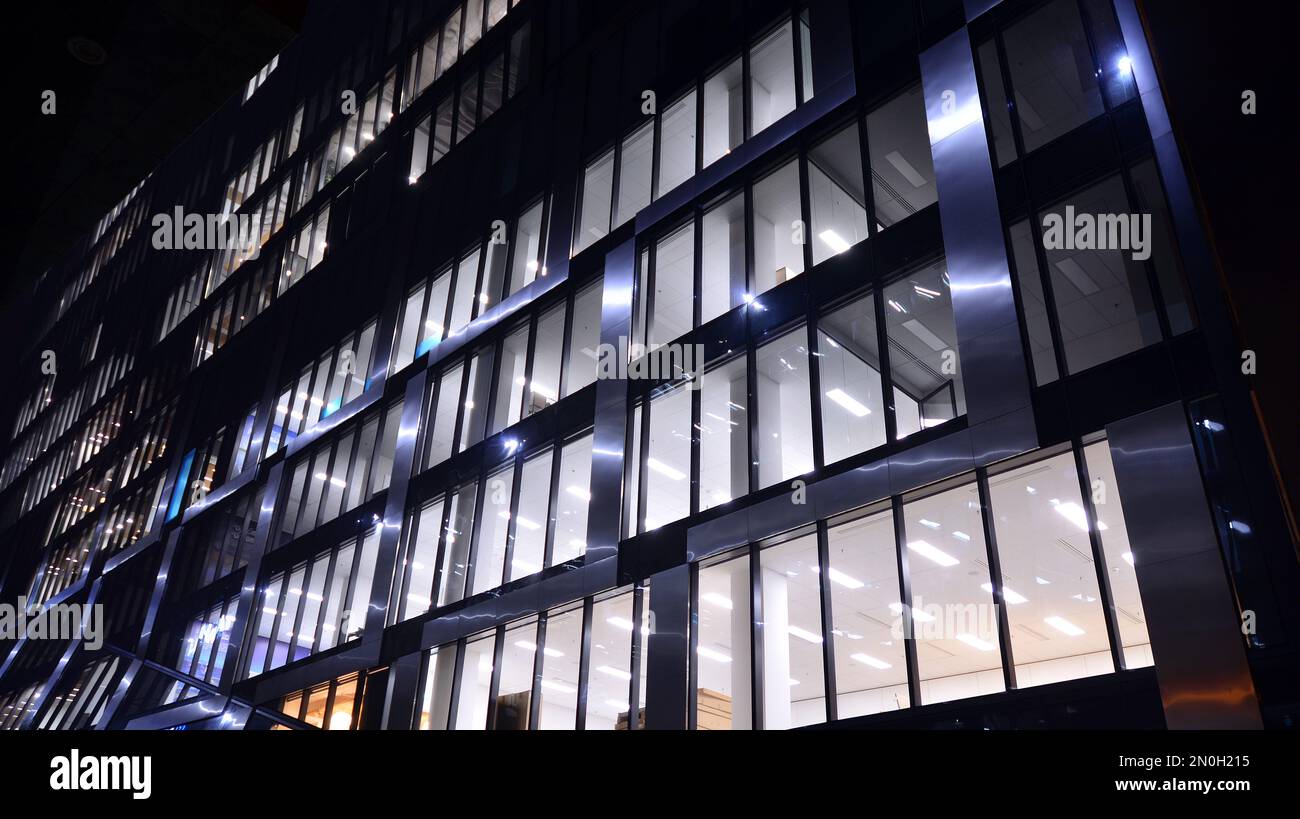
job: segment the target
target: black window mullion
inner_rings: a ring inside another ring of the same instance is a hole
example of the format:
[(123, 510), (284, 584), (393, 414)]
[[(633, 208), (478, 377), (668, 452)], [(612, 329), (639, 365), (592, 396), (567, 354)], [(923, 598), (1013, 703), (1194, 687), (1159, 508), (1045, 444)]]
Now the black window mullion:
[(480, 531), (485, 517), (483, 513), (484, 498), (487, 485), (491, 479), (491, 475), (485, 475), (477, 481), (474, 519), (470, 525), (470, 535), (471, 541), (467, 553), (467, 564), (462, 599), (472, 595), (474, 577), (479, 567), (479, 561)]
[(638, 585), (633, 589), (633, 631), (631, 641), (631, 654), (629, 665), (630, 672), (628, 716), (629, 730), (641, 730), (641, 689), (640, 672), (641, 664), (646, 661), (644, 656), (645, 648), (642, 632), (642, 626), (645, 616), (644, 586)]
[(699, 563), (694, 563), (689, 565), (689, 607), (688, 662), (688, 701), (687, 730), (698, 730), (698, 668), (699, 616)]
[(903, 621), (905, 660), (907, 666), (909, 698), (913, 707), (921, 705), (921, 685), (918, 662), (914, 620), (912, 614), (912, 598), (908, 551), (905, 546), (906, 542), (906, 527), (902, 501), (900, 497), (896, 496), (891, 499), (901, 600), (901, 616)]
[(549, 612), (542, 612), (537, 620), (532, 681), (530, 692), (529, 708), (527, 730), (537, 730), (542, 696), (541, 689), (541, 683), (545, 669), (545, 649)]
[(502, 662), (506, 632), (506, 626), (498, 626), (495, 630), (492, 671), (489, 687), (486, 721), (486, 730), (496, 730), (497, 705), (502, 667)]
[(402, 550), (403, 558), (402, 562), (397, 568), (397, 573), (394, 584), (397, 604), (391, 611), (397, 618), (392, 622), (400, 622), (405, 619), (406, 609), (413, 569), (414, 555), (419, 534), (421, 516), (419, 507), (414, 507), (407, 515), (407, 524), (404, 528), (405, 542)]
[(551, 449), (551, 469), (549, 477), (549, 486), (546, 519), (544, 523), (546, 529), (543, 554), (543, 568), (551, 566), (553, 562), (556, 531), (558, 522), (556, 514), (560, 489), (563, 443), (559, 443)]
[(817, 523), (817, 546), (819, 570), (818, 577), (820, 595), (824, 678), (824, 688), (826, 704), (826, 719), (831, 722), (838, 719), (837, 687), (833, 632), (833, 594), (828, 581), (830, 566), (828, 526), (824, 520)]
[(312, 644), (314, 651), (321, 645), (324, 634), (324, 628), (328, 611), (328, 602), (331, 588), (334, 578), (338, 555), (337, 550), (331, 550), (325, 576), (325, 581), (322, 587), (323, 591), (323, 598), (321, 602)]
[(582, 624), (578, 681), (578, 690), (576, 702), (576, 720), (575, 729), (581, 731), (586, 730), (586, 720), (587, 704), (589, 696), (589, 678), (591, 667), (592, 630), (594, 613), (593, 599), (589, 597), (583, 601), (582, 616)]
[(877, 348), (880, 352), (878, 359), (881, 377), (887, 441), (892, 442), (899, 440), (898, 433), (895, 400), (895, 391), (892, 381), (892, 370), (888, 332), (886, 324), (887, 319), (884, 309), (883, 288), (871, 290), (868, 295), (872, 302), (877, 336)]
[(1017, 688), (1016, 670), (999, 553), (987, 472), (986, 467), (980, 467), (975, 470), (980, 511), (993, 598), (998, 622), (998, 640), (1001, 656), (1004, 687), (1009, 691)]
[(434, 570), (430, 600), (430, 611), (439, 607), (439, 599), (444, 578), (443, 573), (443, 566), (448, 546), (448, 536), (453, 503), (452, 498), (456, 493), (455, 489), (443, 495), (442, 508), (440, 516), (440, 527), (437, 534), (437, 545)]
[[(342, 617), (345, 610), (344, 606), (348, 604), (354, 594), (363, 553), (363, 543), (365, 534), (353, 540), (353, 548), (352, 565), (347, 584), (340, 602), (339, 615), (340, 621), (335, 627), (339, 636), (338, 645), (349, 641), (347, 637), (348, 631), (343, 630)], [(349, 624), (349, 630), (352, 630), (352, 622), (353, 612), (348, 608)], [(361, 627), (364, 627), (364, 619)]]
[(1078, 437), (1071, 441), (1082, 501), (1085, 511), (1092, 554), (1113, 663), (1116, 670), (1123, 670), (1127, 668), (1124, 655), (1121, 633), (1119, 629), (1116, 607), (1108, 573), (1105, 553), (1098, 526), (1098, 519), (1093, 498), (1093, 490), (1082, 443)]
[(752, 697), (751, 703), (752, 711), (751, 729), (760, 730), (765, 729), (765, 695), (764, 664), (765, 660), (762, 587), (760, 549), (757, 543), (750, 545), (747, 551), (747, 566), (749, 574), (750, 611), (749, 636), (751, 643), (750, 653)]
[(455, 653), (453, 666), (452, 685), (449, 701), (447, 730), (459, 730), (464, 728), (456, 724), (459, 711), (459, 701), (461, 693), (461, 677), (463, 673), (465, 655), (467, 651), (467, 641), (464, 637), (455, 643)]
[[(530, 318), (528, 324), (529, 331), (525, 354), (524, 383), (518, 402), (517, 410), (519, 419), (522, 420), (528, 416), (527, 412), (529, 391), (533, 384), (533, 378), (536, 361), (536, 351), (540, 320), (539, 313), (535, 312)], [(498, 368), (503, 370), (504, 366), (503, 360)]]
[(523, 458), (517, 454), (512, 459), (511, 471), (512, 475), (512, 484), (509, 502), (509, 516), (507, 520), (507, 529), (501, 583), (505, 583), (515, 579), (512, 563), (517, 533), (518, 507), (520, 501), (523, 465)]

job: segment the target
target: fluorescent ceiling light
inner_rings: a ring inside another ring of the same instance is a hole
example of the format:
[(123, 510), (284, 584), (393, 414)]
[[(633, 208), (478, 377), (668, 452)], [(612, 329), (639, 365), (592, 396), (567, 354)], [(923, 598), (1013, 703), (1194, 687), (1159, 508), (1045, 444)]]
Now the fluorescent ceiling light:
[(918, 521), (922, 525), (932, 529), (938, 529), (942, 526), (937, 522), (922, 518)]
[[(1083, 508), (1073, 502), (1061, 503), (1053, 498), (1051, 502), (1056, 512), (1060, 514), (1068, 520), (1082, 532), (1088, 532), (1086, 517)], [(1099, 521), (1097, 526), (1100, 532), (1109, 529), (1104, 523)]]
[(1055, 265), (1061, 272), (1079, 291), (1084, 297), (1100, 292), (1100, 288), (1087, 272), (1072, 258), (1066, 258), (1056, 261)]
[(981, 651), (991, 651), (996, 650), (997, 646), (968, 633), (955, 634), (956, 639), (971, 647)]
[(870, 413), (870, 409), (855, 399), (839, 388), (835, 388), (826, 392), (825, 395), (837, 404), (858, 418), (864, 417)]
[(927, 327), (917, 319), (910, 319), (902, 323), (903, 327), (907, 329), (933, 350), (937, 352), (949, 348), (947, 344)]
[(1085, 634), (1085, 630), (1075, 625), (1069, 621), (1059, 616), (1054, 615), (1044, 619), (1044, 622), (1053, 628), (1069, 636), (1079, 636)]
[(855, 589), (862, 588), (865, 584), (861, 581), (833, 567), (828, 570), (828, 577), (833, 581), (849, 589)]
[(731, 600), (723, 595), (715, 592), (711, 592), (701, 595), (701, 600), (705, 601), (724, 609), (729, 610), (733, 610), (733, 604)]
[(732, 662), (732, 657), (704, 646), (697, 647), (697, 654), (701, 657), (723, 663), (728, 663)]
[(899, 151), (895, 150), (887, 154), (885, 158), (913, 187), (920, 188), (928, 184), (927, 180), (903, 157)]
[(937, 291), (917, 285), (914, 285), (914, 291), (923, 296), (931, 299), (939, 297), (941, 293)]
[(892, 664), (863, 653), (855, 653), (851, 655), (851, 659), (868, 666), (880, 670), (885, 670), (892, 667)]
[[(514, 645), (527, 651), (535, 653), (537, 648), (536, 644), (526, 640), (517, 640)], [(564, 652), (550, 648), (543, 649), (543, 656), (557, 658), (565, 656)]]
[(898, 312), (903, 313), (907, 312), (905, 308), (901, 304), (895, 300), (889, 299), (887, 303), (894, 309)]
[[(1002, 590), (1004, 598), (1008, 604), (1016, 605), (1028, 602), (1028, 599), (1008, 587), (1004, 586)], [(993, 588), (991, 583), (985, 583), (980, 586), (986, 592), (992, 593)]]
[(596, 670), (608, 676), (624, 681), (631, 681), (631, 674), (624, 670), (607, 665), (601, 665)]
[(971, 539), (970, 535), (960, 531), (955, 530), (952, 532), (952, 536), (957, 539), (964, 541), (969, 542)]
[(1040, 576), (1035, 576), (1035, 582), (1039, 585), (1050, 585), (1050, 581), (1045, 579)]
[(656, 472), (675, 481), (680, 481), (685, 479), (685, 473), (665, 464), (650, 456), (646, 462), (647, 467)]
[(565, 489), (568, 493), (588, 502), (591, 500), (591, 496), (589, 492), (581, 487), (576, 485), (570, 485)]
[(828, 229), (823, 231), (819, 234), (819, 238), (832, 249), (834, 253), (839, 254), (849, 249), (851, 245), (841, 237), (834, 230)]
[(787, 627), (788, 632), (793, 636), (810, 643), (819, 644), (823, 642), (823, 638), (819, 635), (806, 630), (797, 626), (792, 625)]
[(908, 548), (920, 555), (943, 567), (950, 567), (958, 564), (960, 561), (943, 551), (933, 546), (926, 541), (922, 540), (908, 542)]
[(1134, 558), (1131, 551), (1121, 553), (1121, 558), (1131, 566), (1135, 565), (1134, 564)]
[(530, 531), (536, 531), (542, 528), (541, 525), (521, 516), (516, 516), (516, 523), (521, 526)]

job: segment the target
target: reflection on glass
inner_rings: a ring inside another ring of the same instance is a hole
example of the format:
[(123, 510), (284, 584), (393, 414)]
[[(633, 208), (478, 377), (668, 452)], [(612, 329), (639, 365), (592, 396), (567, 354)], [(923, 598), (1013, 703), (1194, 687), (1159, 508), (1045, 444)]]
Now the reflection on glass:
[(746, 360), (742, 355), (705, 373), (702, 380), (700, 436), (700, 509), (704, 510), (744, 496), (749, 490), (748, 430), (746, 408), (748, 404)]
[(699, 569), (698, 578), (698, 634), (695, 654), (692, 659), (696, 667), (696, 725), (699, 730), (742, 730), (752, 728), (753, 705), (751, 671), (751, 624), (750, 605), (751, 595), (749, 558), (742, 557)]
[(818, 323), (819, 335), (818, 341), (823, 445), (826, 463), (831, 463), (885, 443), (884, 406), (881, 381), (879, 350), (873, 295), (868, 294), (824, 316)]
[(764, 488), (778, 482), (811, 471), (813, 467), (809, 373), (805, 329), (799, 328), (758, 348), (756, 359), (757, 437), (756, 459), (759, 467), (759, 488)]
[(884, 291), (886, 324), (898, 435), (899, 439), (965, 414), (966, 407), (949, 280), (945, 264), (942, 260), (915, 271), (890, 285)]

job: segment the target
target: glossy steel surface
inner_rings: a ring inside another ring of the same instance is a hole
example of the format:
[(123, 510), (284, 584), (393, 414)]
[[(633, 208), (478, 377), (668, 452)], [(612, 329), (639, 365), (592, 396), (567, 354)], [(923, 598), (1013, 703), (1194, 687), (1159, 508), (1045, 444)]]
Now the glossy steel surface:
[(1262, 727), (1258, 703), (1243, 644), (1236, 607), (1205, 498), (1200, 472), (1182, 403), (1172, 403), (1107, 426), (1107, 432), (1145, 616), (1169, 729), (1249, 729)]

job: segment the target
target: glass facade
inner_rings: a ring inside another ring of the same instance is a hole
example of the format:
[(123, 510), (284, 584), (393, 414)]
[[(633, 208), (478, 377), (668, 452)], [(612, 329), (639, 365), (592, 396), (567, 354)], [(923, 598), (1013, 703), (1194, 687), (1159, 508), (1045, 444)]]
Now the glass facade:
[[(261, 215), (255, 247), (199, 253), (129, 278), (142, 207), (157, 209), (161, 187), (147, 181), (94, 231), (86, 256), (60, 283), (51, 338), (79, 338), (67, 375), (15, 392), (12, 430), (0, 466), (4, 523), (24, 544), (0, 581), (35, 607), (134, 582), (112, 634), (119, 653), (17, 664), (0, 678), (0, 728), (123, 728), (209, 697), (252, 698), (280, 729), (561, 730), (792, 729), (839, 721), (885, 726), (929, 706), (1016, 702), (1022, 691), (1144, 680), (1160, 636), (1146, 618), (1160, 603), (1138, 556), (1151, 553), (1149, 494), (1118, 442), (1141, 413), (1220, 391), (1210, 375), (1191, 377), (1208, 338), (1167, 170), (1137, 129), (1141, 104), (1114, 11), (1106, 0), (1019, 1), (972, 23), (970, 56), (981, 102), (962, 125), (985, 139), (995, 184), (977, 206), (993, 228), (974, 230), (939, 206), (970, 206), (935, 147), (945, 127), (916, 61), (874, 77), (853, 54), (865, 18), (856, 4), (762, 4), (764, 10), (648, 8), (662, 32), (730, 25), (679, 68), (627, 73), (617, 48), (584, 54), (581, 70), (568, 65), (565, 26), (538, 1), (473, 0), (378, 14), (390, 31), (319, 76), (305, 77), (291, 52), (252, 77), (237, 104), (255, 113), (282, 88), (290, 105), (213, 173), (224, 216)], [(121, 320), (61, 301), (114, 288), (140, 300), (144, 321)], [(356, 88), (356, 113), (335, 111), (336, 92)], [(129, 657), (149, 661), (149, 674), (130, 679)]]

